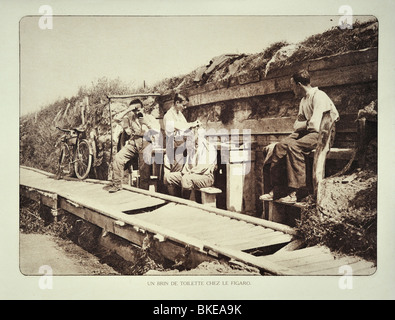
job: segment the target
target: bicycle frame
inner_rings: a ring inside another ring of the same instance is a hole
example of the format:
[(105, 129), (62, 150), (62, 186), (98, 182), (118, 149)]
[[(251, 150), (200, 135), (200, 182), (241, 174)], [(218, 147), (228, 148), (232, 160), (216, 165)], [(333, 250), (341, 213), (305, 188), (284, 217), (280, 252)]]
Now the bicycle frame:
[[(91, 168), (93, 154), (92, 149), (90, 143), (81, 135), (85, 132), (77, 128), (73, 129), (64, 129), (57, 127), (61, 131), (67, 133), (60, 138), (60, 143), (66, 144), (70, 151), (70, 155), (67, 160), (70, 170), (70, 171), (77, 175), (78, 179), (85, 179), (88, 175)], [(60, 177), (62, 173), (61, 165), (63, 154), (61, 154), (59, 159), (58, 176)], [(83, 151), (85, 148), (85, 152), (79, 153), (78, 148), (82, 146), (84, 144)], [(81, 164), (83, 169), (82, 173), (80, 172)], [(88, 157), (84, 157), (84, 155)], [(80, 165), (77, 164), (80, 163)]]

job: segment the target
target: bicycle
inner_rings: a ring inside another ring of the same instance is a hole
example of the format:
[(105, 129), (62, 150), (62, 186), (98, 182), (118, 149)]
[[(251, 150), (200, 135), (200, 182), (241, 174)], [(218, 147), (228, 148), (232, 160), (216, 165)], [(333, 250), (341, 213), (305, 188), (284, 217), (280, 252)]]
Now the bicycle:
[(88, 141), (83, 136), (85, 132), (85, 129), (78, 128), (70, 129), (66, 129), (55, 127), (59, 130), (66, 133), (60, 138), (60, 152), (57, 177), (59, 179), (63, 176), (71, 176), (76, 175), (78, 179), (82, 180), (88, 177), (92, 165), (93, 153), (92, 148)]

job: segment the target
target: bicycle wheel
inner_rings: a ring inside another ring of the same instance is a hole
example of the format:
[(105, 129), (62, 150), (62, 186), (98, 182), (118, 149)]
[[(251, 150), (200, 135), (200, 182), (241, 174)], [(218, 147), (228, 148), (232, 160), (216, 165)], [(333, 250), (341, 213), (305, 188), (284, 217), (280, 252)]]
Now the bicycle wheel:
[(69, 175), (73, 173), (73, 169), (71, 163), (71, 153), (70, 148), (66, 143), (62, 143), (60, 149), (59, 167), (59, 171), (60, 175)]
[(92, 151), (90, 146), (88, 142), (84, 139), (79, 142), (79, 143), (76, 149), (75, 159), (74, 166), (76, 176), (80, 179), (85, 179), (88, 175), (90, 171), (92, 163)]

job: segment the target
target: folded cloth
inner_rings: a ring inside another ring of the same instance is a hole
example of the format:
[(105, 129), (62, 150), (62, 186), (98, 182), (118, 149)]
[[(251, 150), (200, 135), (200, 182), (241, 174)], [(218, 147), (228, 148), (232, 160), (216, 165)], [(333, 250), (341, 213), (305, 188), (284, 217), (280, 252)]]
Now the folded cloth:
[(263, 153), (265, 158), (263, 164), (263, 165), (267, 165), (265, 164), (270, 163), (273, 153), (275, 145), (278, 143), (276, 142), (275, 142), (268, 145), (264, 148)]

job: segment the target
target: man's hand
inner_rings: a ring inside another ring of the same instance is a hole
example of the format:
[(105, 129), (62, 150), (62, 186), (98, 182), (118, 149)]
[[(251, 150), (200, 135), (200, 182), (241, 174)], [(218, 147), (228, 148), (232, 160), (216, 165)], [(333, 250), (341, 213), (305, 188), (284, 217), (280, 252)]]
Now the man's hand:
[(298, 114), (297, 121), (302, 122), (302, 121), (306, 121), (307, 120), (305, 116), (302, 114)]
[(148, 123), (146, 119), (144, 118), (146, 117), (139, 117), (138, 120), (141, 125), (148, 125)]
[(190, 128), (192, 128), (197, 127), (201, 125), (201, 122), (199, 120), (195, 120), (197, 121), (192, 122)]
[(132, 131), (130, 127), (124, 129), (126, 133), (130, 136), (132, 135)]

